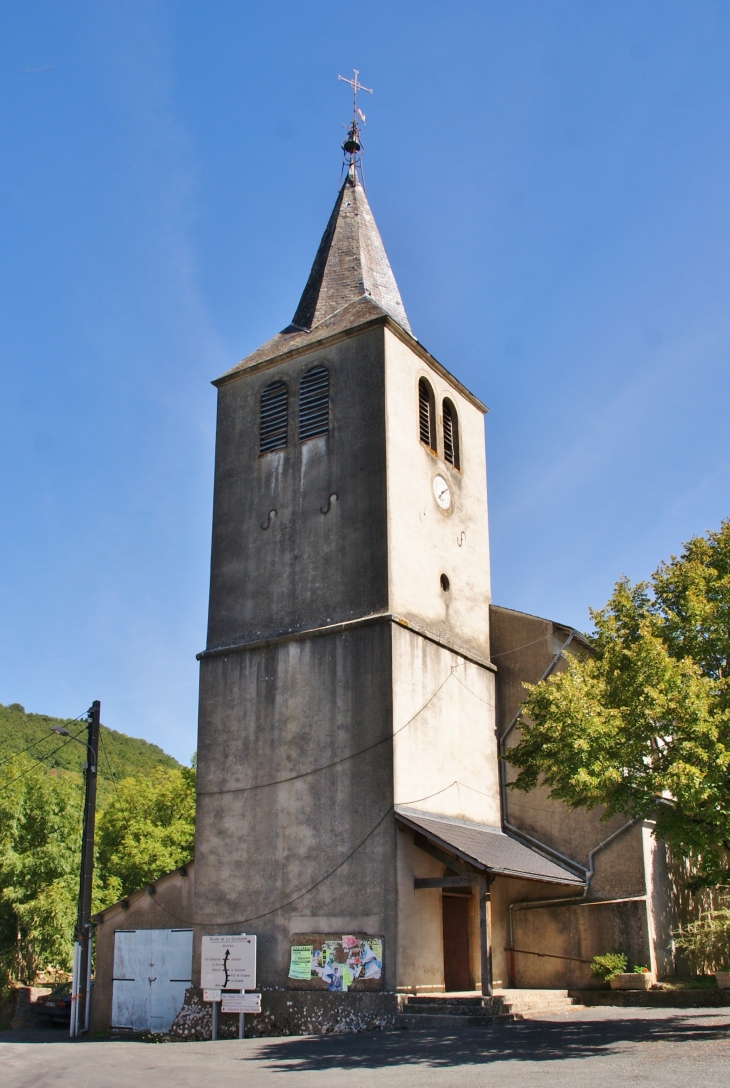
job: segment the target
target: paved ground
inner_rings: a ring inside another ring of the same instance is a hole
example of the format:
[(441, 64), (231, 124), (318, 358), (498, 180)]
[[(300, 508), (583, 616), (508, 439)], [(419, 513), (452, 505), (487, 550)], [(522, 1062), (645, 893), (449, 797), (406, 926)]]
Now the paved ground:
[(730, 1084), (730, 1015), (713, 1009), (667, 1010), (595, 1008), (483, 1029), (464, 1029), (447, 1038), (407, 1032), (259, 1040), (159, 1044), (124, 1041), (67, 1041), (62, 1031), (0, 1033), (0, 1083), (3, 1088), (169, 1088), (283, 1088), (296, 1083), (297, 1088), (356, 1088), (383, 1085), (392, 1088), (553, 1088), (622, 1088), (626, 1085), (659, 1088), (727, 1088)]

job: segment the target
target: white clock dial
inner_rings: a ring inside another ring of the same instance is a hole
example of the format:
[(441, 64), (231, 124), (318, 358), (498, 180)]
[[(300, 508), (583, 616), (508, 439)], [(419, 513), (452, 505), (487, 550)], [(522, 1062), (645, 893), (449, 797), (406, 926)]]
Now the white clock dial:
[(433, 480), (433, 492), (437, 503), (441, 509), (446, 510), (450, 508), (452, 500), (451, 491), (448, 483), (444, 477), (440, 475), (436, 475)]

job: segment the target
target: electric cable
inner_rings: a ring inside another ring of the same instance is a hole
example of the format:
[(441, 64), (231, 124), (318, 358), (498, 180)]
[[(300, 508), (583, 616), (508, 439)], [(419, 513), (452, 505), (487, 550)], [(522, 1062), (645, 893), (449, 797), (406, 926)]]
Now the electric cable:
[[(32, 766), (12, 780), (4, 785), (0, 790), (0, 794), (6, 792), (12, 785), (44, 764), (44, 760), (34, 760)], [(51, 752), (44, 757), (45, 760), (49, 759), (69, 743), (73, 740), (77, 740), (79, 736), (70, 736), (64, 742)]]
[[(0, 761), (0, 767), (24, 754), (45, 741), (51, 739), (50, 734), (42, 737), (25, 748), (17, 752), (12, 753), (4, 759)], [(64, 721), (64, 725), (67, 726), (81, 719), (84, 715), (80, 715), (73, 719), (68, 719)]]
[(116, 778), (111, 768), (111, 765), (106, 747), (104, 741), (104, 737), (101, 725), (100, 727), (99, 736), (99, 746), (105, 760), (110, 780), (112, 783), (117, 799), (119, 798), (119, 793)]
[[(455, 670), (459, 668), (460, 664), (451, 666), (450, 673), (429, 698), (409, 720), (392, 733), (369, 745), (355, 752), (322, 766), (280, 779), (249, 786), (215, 790), (197, 790), (197, 796), (214, 796), (248, 792), (290, 782), (316, 774), (346, 762), (368, 752), (391, 740), (414, 722), (436, 697), (445, 685), (455, 674)], [(471, 689), (466, 688), (475, 698), (480, 699)]]
[(154, 903), (163, 911), (171, 917), (188, 925), (223, 926), (235, 926), (262, 919), (286, 908), (313, 891), (332, 876), (352, 858), (372, 836), (393, 810), (393, 805), (389, 805), (388, 809), (363, 839), (329, 872), (314, 884), (285, 902), (270, 910), (247, 918), (227, 921), (217, 921), (201, 920), (196, 922), (177, 915), (157, 901), (156, 897), (152, 897)]
[(512, 648), (497, 654), (490, 654), (490, 660), (513, 653), (543, 641), (551, 636), (550, 632), (539, 638)]
[[(243, 925), (250, 922), (259, 920), (286, 908), (313, 891), (332, 876), (353, 857), (377, 830), (391, 812), (394, 812), (395, 805), (390, 805), (384, 814), (365, 837), (329, 872), (314, 884), (287, 901), (270, 910), (260, 914), (242, 919), (237, 919), (228, 921), (190, 920), (176, 914), (165, 907), (153, 896), (153, 901), (158, 908), (176, 920), (183, 922), (188, 925), (223, 926)], [(398, 803), (405, 806), (415, 804), (444, 792), (459, 782), (456, 781), (436, 793), (421, 798)], [(498, 799), (498, 795), (494, 795), (494, 799)]]

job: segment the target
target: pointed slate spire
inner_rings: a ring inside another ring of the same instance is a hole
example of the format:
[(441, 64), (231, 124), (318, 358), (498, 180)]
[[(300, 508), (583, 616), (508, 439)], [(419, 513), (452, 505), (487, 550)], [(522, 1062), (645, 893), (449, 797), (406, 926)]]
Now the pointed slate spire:
[(304, 329), (311, 329), (343, 307), (362, 297), (369, 297), (410, 333), (412, 332), (381, 238), (359, 178), (354, 168), (349, 171), (338, 197), (291, 325)]

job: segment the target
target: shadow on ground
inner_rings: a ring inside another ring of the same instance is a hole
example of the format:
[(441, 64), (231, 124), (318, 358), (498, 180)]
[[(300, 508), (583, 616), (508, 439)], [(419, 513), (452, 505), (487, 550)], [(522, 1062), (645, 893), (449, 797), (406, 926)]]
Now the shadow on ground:
[(488, 1029), (462, 1029), (450, 1035), (432, 1035), (424, 1032), (372, 1033), (300, 1037), (269, 1042), (256, 1048), (255, 1053), (241, 1056), (240, 1061), (270, 1062), (270, 1069), (283, 1072), (324, 1071), (332, 1068), (353, 1069), (377, 1069), (392, 1065), (422, 1065), (434, 1068), (505, 1061), (551, 1061), (568, 1058), (589, 1058), (623, 1050), (636, 1043), (706, 1043), (716, 1041), (730, 1042), (730, 1024), (717, 1022), (715, 1010), (689, 1018), (679, 1015), (654, 1020), (641, 1018), (560, 1022), (526, 1021), (494, 1026)]

